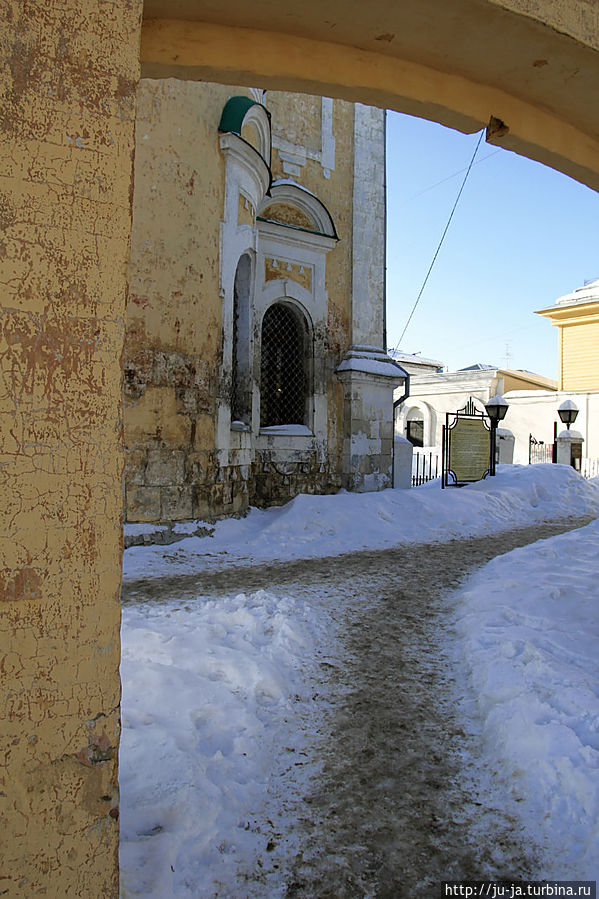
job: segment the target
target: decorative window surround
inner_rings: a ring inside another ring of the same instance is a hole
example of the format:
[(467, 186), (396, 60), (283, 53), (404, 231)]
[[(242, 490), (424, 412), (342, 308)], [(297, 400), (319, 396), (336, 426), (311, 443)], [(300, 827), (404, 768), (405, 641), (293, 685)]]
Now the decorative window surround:
[(272, 142), (271, 135), (270, 115), (267, 109), (260, 103), (244, 95), (230, 97), (223, 109), (219, 126), (219, 132), (234, 134), (243, 139), (243, 130), (252, 132), (257, 144), (257, 151), (270, 168)]
[(270, 196), (268, 200), (264, 202), (258, 214), (259, 219), (263, 210), (278, 203), (294, 206), (302, 212), (312, 223), (314, 232), (320, 236), (330, 237), (336, 241), (338, 238), (334, 223), (330, 214), (322, 202), (311, 192), (289, 179), (278, 179), (272, 183), (269, 192)]
[(321, 157), (320, 161), (323, 169), (323, 174), (326, 179), (330, 179), (331, 174), (335, 169), (335, 138), (333, 132), (333, 99), (322, 97), (322, 115), (321, 122), (322, 144)]
[[(218, 465), (223, 466), (229, 464), (229, 452), (231, 436), (231, 411), (225, 398), (229, 395), (224, 386), (231, 377), (233, 348), (233, 321), (235, 276), (240, 258), (246, 253), (255, 266), (257, 238), (257, 227), (246, 220), (239, 221), (240, 197), (256, 210), (260, 207), (271, 182), (270, 168), (259, 152), (234, 132), (220, 133), (219, 142), (225, 161), (225, 200), (224, 217), (220, 230), (220, 293), (223, 300), (222, 311), (223, 354), (221, 374), (223, 401), (219, 404), (216, 419), (216, 442)], [(254, 351), (250, 315), (247, 337), (250, 359)], [(254, 104), (248, 111), (264, 109)]]
[[(304, 313), (311, 329), (313, 353), (311, 378), (312, 384), (311, 408), (307, 428), (295, 426), (293, 435), (286, 430), (262, 428), (255, 434), (257, 450), (293, 448), (316, 452), (319, 461), (325, 462), (328, 425), (328, 389), (325, 372), (326, 341), (325, 337), (328, 318), (328, 296), (325, 285), (326, 254), (337, 244), (337, 238), (334, 223), (326, 208), (314, 195), (292, 182), (282, 180), (273, 183), (269, 197), (263, 202), (263, 209), (278, 202), (294, 206), (307, 216), (315, 230), (311, 231), (263, 219), (259, 208), (257, 221), (258, 239), (257, 270), (255, 300), (256, 320), (261, 321), (266, 309), (275, 302), (286, 301), (296, 306)], [(254, 410), (253, 421), (258, 421), (259, 395), (256, 395), (257, 406)], [(299, 278), (299, 272), (311, 272), (310, 278)], [(282, 277), (273, 277), (278, 268)]]
[(335, 155), (336, 149), (333, 131), (333, 111), (334, 101), (330, 98), (321, 98), (321, 146), (319, 150), (299, 145), (275, 135), (272, 138), (272, 147), (278, 151), (285, 173), (297, 177), (301, 177), (301, 169), (308, 159), (318, 162), (322, 166), (324, 178), (329, 179), (335, 168)]

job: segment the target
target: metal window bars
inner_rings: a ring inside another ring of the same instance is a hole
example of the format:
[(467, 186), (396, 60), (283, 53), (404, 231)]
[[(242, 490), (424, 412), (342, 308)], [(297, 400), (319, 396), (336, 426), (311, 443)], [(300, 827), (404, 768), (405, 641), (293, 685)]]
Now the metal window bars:
[(307, 356), (306, 324), (300, 312), (283, 303), (275, 303), (265, 313), (262, 325), (260, 399), (260, 427), (290, 424), (306, 424)]

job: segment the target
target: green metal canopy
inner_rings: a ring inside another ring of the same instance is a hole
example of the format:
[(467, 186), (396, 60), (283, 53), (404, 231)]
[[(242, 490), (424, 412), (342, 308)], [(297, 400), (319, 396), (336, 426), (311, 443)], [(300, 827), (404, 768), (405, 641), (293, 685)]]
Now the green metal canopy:
[(241, 136), (241, 131), (244, 119), (247, 113), (252, 106), (258, 106), (264, 109), (270, 120), (270, 112), (261, 104), (247, 96), (234, 96), (228, 100), (223, 109), (219, 126), (219, 132), (233, 133)]

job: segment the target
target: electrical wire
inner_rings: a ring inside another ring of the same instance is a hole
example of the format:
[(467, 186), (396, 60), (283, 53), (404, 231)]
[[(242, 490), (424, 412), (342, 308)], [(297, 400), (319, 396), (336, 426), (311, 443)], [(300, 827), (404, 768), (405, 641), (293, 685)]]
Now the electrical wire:
[[(451, 180), (466, 171), (467, 171), (467, 167), (465, 167), (455, 172), (427, 187), (408, 198), (398, 206), (394, 208), (398, 210), (404, 208), (404, 207), (425, 194)], [(501, 152), (501, 147), (483, 157), (475, 162), (473, 167), (481, 164)]]
[(443, 243), (455, 212), (474, 162), (483, 137), (486, 129), (482, 129), (472, 157), (468, 166), (466, 172), (444, 230), (416, 300), (400, 337), (395, 347), (395, 352), (399, 347), (419, 303)]

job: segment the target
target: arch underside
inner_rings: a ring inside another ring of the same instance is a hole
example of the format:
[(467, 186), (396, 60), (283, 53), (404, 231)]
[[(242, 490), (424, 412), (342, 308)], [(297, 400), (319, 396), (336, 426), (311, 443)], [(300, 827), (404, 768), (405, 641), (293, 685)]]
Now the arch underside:
[(421, 116), (469, 133), (491, 124), (486, 133), (488, 141), (547, 164), (599, 190), (599, 104), (595, 103), (599, 84), (599, 9), (588, 0), (547, 0), (540, 4), (531, 0), (414, 0), (393, 4), (376, 0), (366, 5), (354, 0), (289, 2), (283, 5), (267, 0), (259, 5), (230, 0), (216, 4), (203, 0), (146, 0), (141, 49), (142, 76), (205, 80), (332, 96)]

